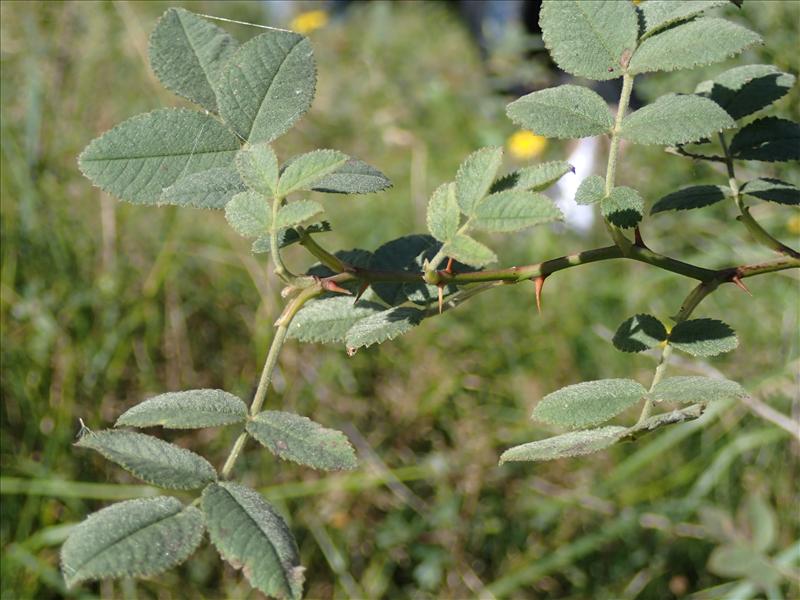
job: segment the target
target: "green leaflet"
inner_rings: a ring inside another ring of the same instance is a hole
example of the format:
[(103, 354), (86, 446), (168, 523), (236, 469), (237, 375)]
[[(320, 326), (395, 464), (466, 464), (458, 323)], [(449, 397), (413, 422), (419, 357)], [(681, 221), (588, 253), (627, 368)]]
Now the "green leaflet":
[(202, 540), (205, 528), (202, 512), (195, 507), (185, 507), (174, 497), (161, 496), (153, 498), (130, 500), (114, 504), (90, 515), (71, 531), (61, 550), (61, 569), (67, 586), (71, 587), (82, 581), (124, 577), (152, 577), (184, 562), (194, 551)]
[(605, 197), (605, 182), (603, 178), (597, 175), (592, 175), (583, 180), (577, 189), (575, 199), (576, 203), (586, 205), (599, 202)]
[(543, 461), (589, 454), (605, 449), (615, 444), (624, 436), (627, 431), (625, 427), (610, 426), (595, 429), (572, 432), (517, 446), (507, 450), (500, 456), (500, 464), (515, 461)]
[(636, 11), (631, 3), (613, 0), (586, 2), (582, 0), (544, 0), (540, 14), (540, 23), (544, 42), (553, 59), (561, 69), (576, 76), (597, 80), (606, 80), (620, 77), (630, 55), (636, 47), (638, 28)]
[(214, 89), (223, 67), (238, 45), (237, 41), (222, 29), (202, 18), (184, 9), (178, 8), (169, 8), (160, 18), (150, 36), (149, 51), (150, 64), (155, 74), (165, 87), (179, 95), (199, 104), (210, 111), (217, 112), (217, 103)]
[(728, 324), (718, 320), (704, 318), (684, 321), (676, 325), (670, 333), (668, 342), (675, 347), (694, 356), (710, 357), (733, 350), (738, 346), (738, 340), (734, 332)]
[(476, 208), (471, 223), (475, 228), (497, 232), (509, 232), (540, 224), (547, 223), (563, 219), (561, 212), (549, 198), (541, 193), (518, 190), (507, 190), (488, 195)]
[(244, 146), (236, 155), (236, 168), (241, 178), (249, 188), (263, 195), (274, 197), (278, 188), (279, 168), (278, 159), (274, 151), (269, 144), (265, 143)]
[(248, 433), (278, 457), (317, 469), (330, 471), (356, 469), (358, 462), (354, 450), (343, 432), (326, 428), (304, 416), (280, 411), (264, 411), (255, 416), (246, 426)]
[(270, 142), (286, 132), (309, 108), (315, 92), (316, 72), (310, 40), (295, 33), (279, 30), (273, 30), (255, 37), (244, 44), (231, 56), (221, 77), (217, 91), (217, 98), (220, 115), (237, 133), (242, 139), (251, 143)]
[(293, 202), (281, 207), (278, 211), (277, 217), (274, 225), (276, 229), (283, 229), (302, 224), (307, 221), (324, 212), (324, 208), (318, 202), (307, 200), (301, 200)]
[(595, 381), (583, 382), (565, 387), (544, 397), (534, 409), (532, 418), (544, 422), (573, 429), (600, 424), (612, 418), (640, 401), (646, 394), (645, 388), (637, 382), (629, 379), (606, 379)]
[(676, 145), (697, 141), (721, 130), (735, 126), (735, 122), (731, 118), (719, 105), (708, 99), (693, 95), (667, 94), (624, 118), (620, 134), (624, 138), (640, 144)]
[(246, 191), (235, 195), (225, 207), (225, 215), (226, 219), (233, 229), (242, 236), (254, 238), (267, 234), (271, 228), (271, 211), (268, 201), (264, 196), (252, 191)]
[(115, 426), (147, 427), (158, 426), (171, 429), (189, 429), (219, 426), (244, 422), (247, 417), (247, 407), (241, 399), (225, 391), (213, 389), (199, 389), (177, 392), (165, 393), (144, 401), (126, 411), (117, 419)]
[(767, 117), (753, 121), (740, 130), (733, 138), (730, 145), (731, 156), (738, 159), (777, 162), (800, 160), (800, 124), (784, 119), (776, 117)]
[(638, 192), (632, 188), (621, 186), (612, 189), (611, 194), (601, 200), (600, 205), (602, 213), (607, 220), (618, 227), (625, 228), (635, 227), (641, 219), (644, 209), (644, 203)]
[(349, 157), (340, 151), (324, 149), (310, 152), (293, 158), (280, 176), (278, 187), (278, 195), (282, 198), (295, 191), (312, 189), (321, 179), (345, 165)]
[(677, 376), (666, 378), (660, 381), (648, 395), (656, 402), (678, 402), (687, 404), (698, 402), (705, 403), (733, 399), (739, 399), (747, 396), (747, 392), (737, 383), (726, 379), (712, 379), (707, 377), (693, 376)]
[(234, 195), (245, 190), (245, 186), (235, 169), (229, 167), (218, 167), (188, 175), (179, 179), (173, 184), (162, 191), (158, 205), (173, 205), (189, 207), (215, 209), (222, 209)]
[(355, 323), (348, 331), (345, 337), (345, 343), (348, 349), (352, 350), (377, 344), (393, 339), (411, 330), (421, 322), (425, 315), (424, 311), (409, 307), (395, 307), (367, 317)]
[(105, 430), (85, 434), (74, 444), (80, 447), (94, 449), (109, 460), (121, 466), (143, 481), (162, 487), (172, 489), (196, 489), (216, 480), (216, 471), (202, 456), (149, 435), (123, 430)]
[(712, 573), (727, 579), (745, 579), (755, 582), (761, 587), (768, 589), (775, 587), (780, 583), (783, 577), (770, 560), (752, 546), (744, 542), (733, 543), (719, 546), (712, 551), (708, 561), (708, 568)]
[(530, 191), (541, 191), (549, 187), (568, 172), (574, 172), (574, 167), (565, 161), (551, 161), (540, 164), (519, 169), (505, 175), (495, 181), (490, 189), (490, 193), (514, 189)]
[(705, 81), (698, 85), (694, 92), (717, 102), (733, 119), (738, 120), (770, 105), (787, 94), (795, 82), (795, 76), (780, 71), (772, 65), (745, 65), (728, 70), (711, 80)]
[(722, 61), (739, 53), (752, 45), (762, 43), (760, 36), (745, 28), (722, 19), (703, 17), (663, 31), (644, 40), (633, 54), (629, 64), (629, 71), (632, 75), (656, 71), (669, 71), (692, 68)]
[(741, 189), (742, 193), (764, 200), (789, 205), (800, 205), (800, 189), (792, 184), (773, 178), (759, 178), (746, 182)]
[(607, 133), (612, 129), (614, 122), (608, 107), (603, 99), (595, 92), (585, 87), (574, 85), (563, 85), (530, 93), (509, 104), (506, 113), (513, 122), (540, 135), (561, 139), (587, 137)]
[(210, 115), (180, 108), (157, 110), (130, 118), (92, 141), (79, 156), (78, 163), (82, 173), (103, 190), (123, 200), (140, 204), (159, 204), (163, 190), (185, 176), (217, 167), (229, 166), (239, 148), (239, 141), (235, 134)]
[(339, 295), (309, 302), (299, 311), (290, 324), (288, 332), (289, 337), (305, 342), (328, 343), (343, 342), (348, 331), (356, 322), (386, 309), (382, 305), (361, 300), (355, 303), (352, 297)]
[(228, 481), (210, 485), (203, 491), (202, 506), (211, 540), (224, 560), (236, 568), (241, 568), (251, 585), (269, 596), (294, 600), (301, 598), (304, 578), (296, 542), (288, 526), (274, 507), (253, 490)]
[(728, 0), (685, 0), (678, 2), (671, 0), (648, 0), (637, 7), (641, 14), (645, 29), (641, 39), (645, 39), (657, 32), (683, 21), (687, 21), (708, 10), (728, 4)]
[(624, 352), (641, 352), (654, 347), (667, 339), (667, 332), (663, 324), (654, 316), (647, 314), (637, 314), (624, 321), (618, 328), (612, 340), (614, 346)]
[(426, 219), (428, 229), (435, 239), (445, 242), (455, 235), (459, 227), (460, 213), (455, 194), (455, 183), (446, 183), (441, 185), (435, 190), (428, 203)]
[(487, 195), (502, 161), (503, 150), (499, 147), (486, 147), (472, 153), (463, 161), (458, 170), (455, 181), (456, 196), (459, 207), (465, 215), (470, 216), (479, 202)]
[(774, 511), (761, 494), (757, 493), (752, 493), (747, 499), (744, 507), (754, 548), (761, 552), (767, 552), (773, 548), (778, 536), (778, 527), (777, 518)]
[(730, 195), (730, 188), (717, 185), (701, 185), (699, 186), (690, 186), (669, 194), (659, 199), (653, 206), (650, 212), (654, 214), (671, 210), (685, 210), (698, 208), (708, 206), (716, 203)]
[(346, 194), (364, 194), (378, 192), (391, 187), (391, 181), (379, 170), (358, 159), (350, 158), (341, 166), (331, 173), (316, 181), (312, 189), (320, 192)]
[(473, 238), (464, 234), (458, 234), (445, 244), (443, 248), (446, 255), (462, 263), (476, 267), (481, 267), (497, 261), (497, 257), (492, 250), (487, 247)]

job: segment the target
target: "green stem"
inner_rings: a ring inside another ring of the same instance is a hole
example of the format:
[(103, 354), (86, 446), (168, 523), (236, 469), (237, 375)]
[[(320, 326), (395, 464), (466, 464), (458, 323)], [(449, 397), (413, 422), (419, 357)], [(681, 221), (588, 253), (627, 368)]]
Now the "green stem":
[(349, 266), (333, 254), (321, 247), (305, 229), (297, 226), (296, 230), (300, 238), (300, 244), (304, 247), (324, 265), (338, 273), (350, 270)]
[(274, 271), (277, 276), (285, 282), (290, 283), (296, 278), (284, 264), (280, 251), (278, 240), (278, 235), (279, 231), (275, 226), (277, 219), (278, 213), (282, 203), (282, 198), (276, 196), (272, 202), (272, 219), (270, 229), (270, 252), (274, 266)]
[[(623, 119), (628, 108), (633, 85), (634, 77), (625, 72), (623, 76), (623, 83), (614, 124), (611, 135), (605, 181), (604, 196), (609, 196), (615, 186), (621, 128)], [(624, 234), (621, 229), (605, 220), (612, 238), (623, 254), (627, 256), (632, 248), (632, 243)]]
[[(672, 351), (672, 346), (667, 343), (663, 350), (650, 387), (649, 392), (653, 391), (655, 387), (661, 380), (667, 368), (670, 355)], [(638, 420), (633, 429), (640, 428), (652, 413), (653, 401), (649, 395), (646, 399)]]

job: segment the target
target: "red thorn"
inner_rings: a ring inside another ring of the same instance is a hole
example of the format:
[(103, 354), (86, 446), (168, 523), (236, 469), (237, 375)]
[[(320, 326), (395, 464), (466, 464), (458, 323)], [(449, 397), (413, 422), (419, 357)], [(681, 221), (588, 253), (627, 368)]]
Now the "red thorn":
[(453, 258), (448, 258), (448, 262), (446, 267), (444, 271), (448, 274), (451, 274), (452, 272)]
[(640, 229), (637, 225), (634, 230), (635, 238), (635, 245), (639, 247), (644, 248), (646, 249), (647, 247), (643, 240)]
[(749, 295), (752, 296), (752, 294), (750, 291), (742, 281), (739, 275), (735, 275), (731, 278), (731, 282), (744, 291)]
[(443, 284), (438, 284), (438, 306), (439, 314), (441, 315), (443, 311)]
[(364, 281), (361, 285), (355, 297), (354, 304), (358, 302), (358, 301), (366, 290), (368, 289), (370, 285), (368, 281)]
[(541, 298), (544, 282), (547, 276), (542, 274), (534, 279), (535, 286), (536, 302), (538, 312), (541, 314)]
[(326, 290), (332, 292), (344, 294), (349, 295), (353, 295), (350, 291), (345, 289), (341, 287), (335, 282), (324, 278), (321, 282), (321, 286)]

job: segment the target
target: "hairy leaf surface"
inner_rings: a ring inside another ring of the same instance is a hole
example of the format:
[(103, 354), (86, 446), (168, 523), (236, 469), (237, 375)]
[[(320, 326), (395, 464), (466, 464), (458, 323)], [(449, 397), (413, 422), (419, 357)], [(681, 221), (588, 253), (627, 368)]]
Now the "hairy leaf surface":
[(641, 144), (676, 145), (700, 140), (726, 128), (735, 126), (733, 119), (716, 103), (708, 99), (693, 95), (668, 94), (660, 97), (655, 102), (640, 109), (624, 118), (620, 134), (625, 139)]
[(730, 145), (730, 151), (733, 157), (738, 159), (777, 162), (800, 160), (800, 124), (784, 119), (776, 117), (765, 117), (752, 122), (740, 130), (733, 138)]
[(411, 330), (421, 322), (425, 315), (424, 311), (409, 307), (395, 307), (370, 316), (355, 323), (348, 331), (345, 337), (345, 343), (348, 349), (355, 349), (381, 343), (395, 338)]
[(236, 396), (222, 390), (212, 389), (199, 389), (186, 391), (165, 393), (146, 400), (129, 409), (117, 419), (115, 426), (147, 427), (160, 426), (170, 429), (190, 429), (219, 426), (243, 422), (247, 419), (247, 408), (244, 402)]
[(618, 227), (625, 228), (635, 227), (641, 220), (644, 209), (644, 204), (643, 200), (637, 191), (632, 188), (622, 186), (613, 188), (609, 196), (602, 199), (600, 203), (601, 211), (605, 218), (610, 222)]
[(385, 310), (385, 307), (378, 304), (361, 300), (354, 302), (352, 297), (338, 295), (309, 302), (299, 311), (290, 324), (288, 332), (289, 337), (305, 342), (327, 343), (344, 342), (348, 330), (357, 322), (365, 318)]
[(677, 376), (666, 378), (660, 381), (648, 395), (656, 402), (678, 402), (687, 404), (697, 402), (705, 403), (730, 399), (738, 399), (747, 396), (747, 392), (737, 383), (726, 379), (715, 379), (697, 376)]
[(741, 189), (742, 193), (764, 200), (789, 205), (800, 205), (800, 189), (791, 183), (772, 178), (759, 178), (746, 182)]
[(463, 234), (458, 234), (451, 239), (443, 248), (446, 255), (462, 263), (476, 267), (481, 267), (493, 262), (497, 262), (497, 257), (493, 251), (470, 236)]
[(687, 21), (710, 9), (723, 6), (728, 4), (728, 0), (683, 0), (679, 2), (674, 0), (648, 0), (637, 7), (641, 13), (645, 27), (644, 34), (640, 37), (643, 39), (659, 31), (683, 21)]
[(550, 198), (541, 193), (518, 190), (506, 190), (489, 195), (477, 206), (471, 223), (477, 229), (498, 232), (509, 232), (540, 224), (552, 222), (563, 219), (563, 215)]
[(513, 122), (535, 133), (546, 137), (563, 139), (584, 137), (604, 134), (612, 129), (614, 121), (606, 103), (597, 93), (585, 87), (568, 84), (533, 92), (509, 104), (506, 112)]
[(267, 234), (271, 227), (271, 210), (267, 199), (262, 195), (252, 191), (246, 191), (235, 195), (225, 206), (225, 213), (226, 219), (233, 229), (242, 236), (254, 238)]
[(363, 194), (379, 192), (392, 186), (391, 182), (381, 171), (358, 159), (350, 158), (341, 166), (331, 173), (316, 181), (312, 189), (320, 192), (346, 194)]
[(646, 393), (645, 388), (637, 382), (629, 379), (605, 379), (595, 381), (583, 382), (565, 387), (544, 397), (534, 409), (532, 417), (543, 422), (574, 429), (600, 424), (610, 419), (639, 402)]
[(486, 195), (491, 187), (502, 161), (503, 151), (501, 147), (486, 147), (472, 153), (463, 161), (458, 170), (455, 181), (457, 201), (462, 212), (468, 216), (472, 214), (476, 206)]
[(541, 191), (549, 187), (569, 172), (574, 172), (574, 167), (565, 161), (551, 161), (540, 164), (519, 169), (505, 175), (495, 181), (490, 189), (490, 193), (514, 189), (530, 191)]
[(586, 205), (599, 202), (605, 197), (605, 182), (603, 178), (597, 175), (591, 175), (583, 180), (576, 191), (575, 201), (579, 204)]
[(439, 186), (434, 192), (429, 200), (426, 218), (428, 229), (435, 239), (445, 242), (454, 236), (459, 228), (460, 212), (455, 193), (455, 183), (446, 183)]
[(695, 92), (716, 102), (733, 118), (737, 120), (756, 112), (770, 105), (787, 94), (795, 82), (795, 76), (780, 71), (772, 65), (745, 65), (728, 70), (711, 80), (703, 82), (697, 86)]
[(241, 178), (252, 190), (264, 195), (275, 196), (278, 186), (279, 168), (278, 159), (272, 147), (267, 142), (244, 146), (236, 155), (236, 167)]
[(234, 195), (245, 190), (246, 188), (236, 170), (230, 167), (218, 167), (188, 175), (179, 179), (173, 184), (162, 191), (159, 204), (165, 204), (190, 207), (216, 209), (223, 209)]
[(299, 190), (310, 190), (323, 178), (345, 165), (348, 159), (347, 155), (335, 150), (324, 149), (313, 151), (296, 157), (289, 163), (281, 174), (278, 186), (278, 194), (282, 197)]
[(706, 318), (689, 320), (679, 323), (670, 331), (669, 343), (676, 348), (695, 356), (708, 357), (731, 351), (738, 346), (738, 339), (732, 328), (722, 321)]
[(515, 461), (543, 461), (589, 454), (605, 449), (617, 443), (626, 432), (626, 427), (608, 426), (601, 428), (571, 432), (537, 441), (528, 443), (511, 448), (503, 453), (500, 458), (500, 464)]
[(615, 347), (624, 352), (641, 352), (657, 346), (667, 338), (667, 332), (662, 322), (652, 315), (646, 314), (637, 314), (624, 321), (618, 328), (612, 340)]
[(284, 229), (305, 223), (325, 211), (321, 204), (315, 201), (307, 200), (299, 200), (282, 206), (278, 211), (275, 224), (275, 228), (280, 229)]
[(731, 194), (730, 188), (717, 185), (701, 185), (687, 187), (671, 193), (659, 199), (653, 206), (651, 210), (651, 214), (673, 210), (685, 210), (699, 208), (715, 204)]

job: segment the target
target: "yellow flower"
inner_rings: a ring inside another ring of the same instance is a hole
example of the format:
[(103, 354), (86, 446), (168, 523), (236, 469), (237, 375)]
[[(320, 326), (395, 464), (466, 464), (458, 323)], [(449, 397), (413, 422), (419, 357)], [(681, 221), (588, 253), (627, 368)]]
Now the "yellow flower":
[(547, 139), (543, 137), (526, 130), (522, 130), (512, 134), (508, 140), (509, 153), (516, 159), (521, 160), (536, 158), (541, 155), (547, 147)]
[(327, 11), (322, 10), (312, 10), (303, 12), (296, 15), (292, 20), (289, 28), (301, 34), (308, 34), (327, 25), (329, 19)]
[(800, 216), (796, 215), (789, 219), (787, 224), (787, 228), (789, 232), (796, 235), (800, 235)]

